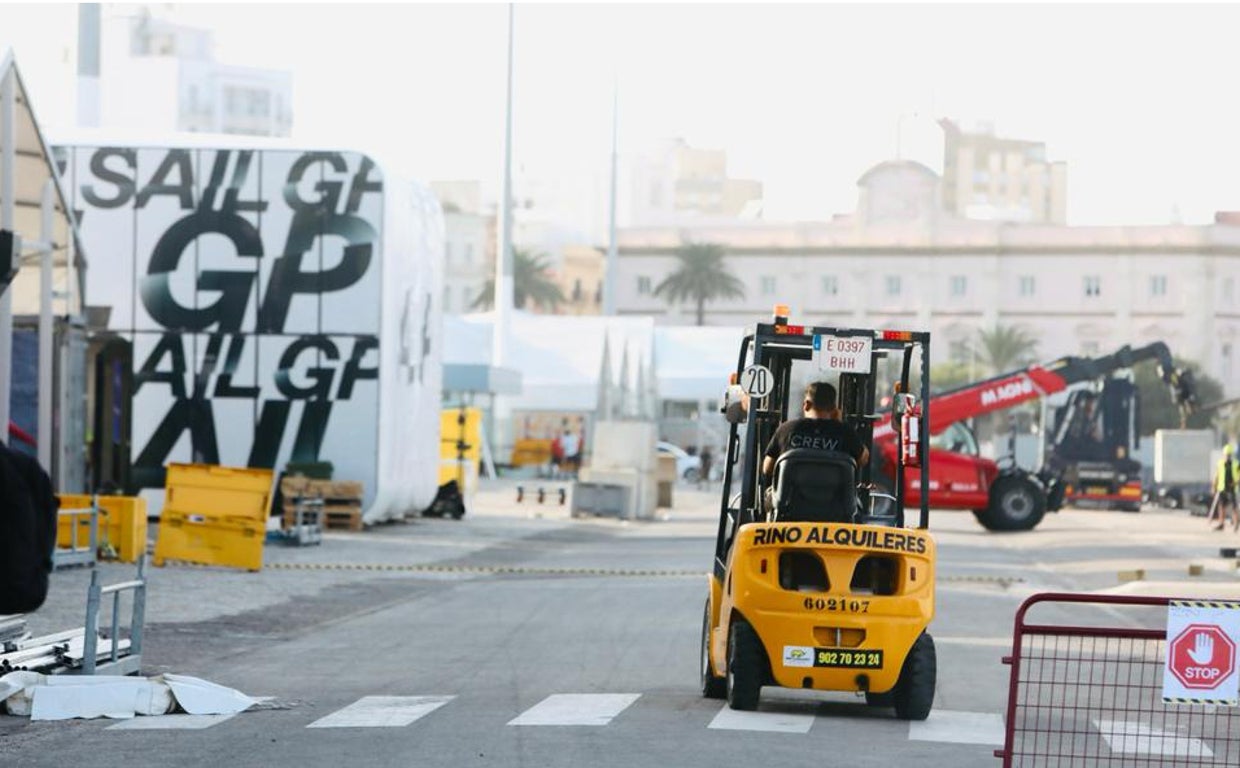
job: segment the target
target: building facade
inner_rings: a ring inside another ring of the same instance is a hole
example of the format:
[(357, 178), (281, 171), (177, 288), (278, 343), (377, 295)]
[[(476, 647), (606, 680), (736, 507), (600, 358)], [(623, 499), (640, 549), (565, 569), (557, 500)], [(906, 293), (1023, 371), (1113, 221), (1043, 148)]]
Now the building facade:
[(651, 151), (640, 154), (633, 162), (630, 169), (630, 206), (628, 220), (631, 225), (667, 224), (686, 217), (757, 218), (761, 211), (763, 187), (760, 181), (728, 177), (727, 154), (722, 150), (710, 150), (691, 147), (682, 139), (673, 139), (662, 143)]
[(144, 135), (183, 131), (287, 138), (292, 133), (292, 72), (227, 64), (215, 60), (212, 31), (176, 22), (174, 11), (157, 5), (119, 6), (105, 14), (102, 25), (102, 58), (100, 76), (100, 118), (104, 128), (139, 131)]
[(998, 137), (990, 126), (971, 132), (963, 130), (953, 121), (945, 119), (939, 122), (944, 135), (943, 178), (943, 199), (945, 210), (959, 217), (991, 220), (1062, 224), (1066, 223), (1066, 163), (1047, 161), (1045, 143)]
[(789, 303), (795, 316), (806, 323), (905, 328), (932, 331), (934, 363), (960, 358), (979, 329), (1019, 325), (1037, 338), (1039, 358), (1106, 352), (1124, 345), (1164, 340), (1176, 355), (1197, 363), (1222, 382), (1229, 396), (1240, 392), (1240, 225), (1091, 227), (966, 220), (944, 212), (937, 174), (913, 162), (882, 163), (860, 178), (857, 212), (828, 222), (792, 223), (737, 222), (729, 225), (629, 228), (621, 231), (617, 276), (618, 310), (624, 314), (650, 314), (658, 324), (693, 324), (693, 306), (670, 306), (652, 291), (676, 268), (675, 249), (685, 240), (720, 243), (727, 249), (727, 265), (744, 285), (745, 298), (708, 303), (705, 321), (711, 325), (746, 325), (768, 315), (774, 303)]

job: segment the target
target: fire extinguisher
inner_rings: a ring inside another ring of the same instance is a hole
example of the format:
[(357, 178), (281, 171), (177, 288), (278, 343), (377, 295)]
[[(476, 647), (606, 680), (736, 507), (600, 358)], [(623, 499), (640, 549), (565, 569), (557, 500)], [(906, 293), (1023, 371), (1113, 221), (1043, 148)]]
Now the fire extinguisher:
[(920, 407), (914, 403), (912, 396), (902, 395), (906, 398), (900, 422), (901, 438), (901, 461), (904, 466), (916, 468), (921, 466), (920, 441), (921, 437), (920, 432)]

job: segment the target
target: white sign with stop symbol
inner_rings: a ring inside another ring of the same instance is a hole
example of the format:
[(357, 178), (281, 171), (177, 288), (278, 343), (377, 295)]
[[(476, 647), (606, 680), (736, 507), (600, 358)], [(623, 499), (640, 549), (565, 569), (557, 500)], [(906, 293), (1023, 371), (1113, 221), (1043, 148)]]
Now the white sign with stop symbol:
[(1234, 706), (1240, 705), (1240, 671), (1237, 666), (1238, 648), (1240, 644), (1240, 603), (1209, 601), (1184, 600), (1169, 602), (1163, 688), (1163, 701), (1170, 704), (1204, 704)]

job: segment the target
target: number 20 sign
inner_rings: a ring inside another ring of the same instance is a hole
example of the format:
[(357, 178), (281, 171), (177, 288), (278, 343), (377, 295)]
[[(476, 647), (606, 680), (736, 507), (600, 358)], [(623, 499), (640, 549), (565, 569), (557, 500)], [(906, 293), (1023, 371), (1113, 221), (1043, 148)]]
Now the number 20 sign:
[(754, 398), (765, 398), (773, 388), (773, 376), (769, 369), (759, 363), (746, 367), (741, 376), (741, 385), (747, 394)]

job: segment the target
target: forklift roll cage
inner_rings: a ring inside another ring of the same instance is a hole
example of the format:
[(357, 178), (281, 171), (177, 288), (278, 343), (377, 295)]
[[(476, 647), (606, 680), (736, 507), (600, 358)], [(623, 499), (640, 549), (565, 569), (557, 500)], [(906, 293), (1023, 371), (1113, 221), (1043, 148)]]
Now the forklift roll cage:
[[(918, 332), (759, 323), (741, 342), (736, 371), (738, 382), (749, 365), (759, 364), (769, 369), (775, 381), (766, 397), (752, 399), (745, 418), (744, 446), (741, 445), (740, 423), (730, 424), (714, 569), (716, 577), (724, 578), (728, 551), (739, 527), (761, 519), (763, 485), (760, 473), (762, 454), (778, 426), (788, 419), (791, 406), (799, 405), (800, 394), (791, 391), (792, 363), (813, 359), (815, 336), (867, 338), (871, 340), (871, 373), (840, 373), (839, 402), (844, 422), (852, 426), (872, 454), (872, 460), (857, 470), (861, 504), (868, 509), (872, 469), (874, 463), (873, 426), (882, 416), (876, 412), (879, 361), (896, 351), (901, 354), (901, 375), (895, 393), (908, 393), (913, 350), (920, 348), (920, 390), (916, 405), (922, 426), (929, 423), (930, 333)], [(894, 525), (904, 527), (905, 465), (897, 459), (894, 492)], [(921, 428), (917, 436), (921, 488), (929, 488), (929, 429)], [(895, 408), (898, 398), (893, 397), (891, 417), (897, 443), (897, 457), (903, 455), (901, 420), (905, 416)], [(734, 510), (730, 491), (740, 455), (746, 457), (741, 469), (740, 508)], [(929, 528), (929, 493), (921, 493), (919, 529)]]

